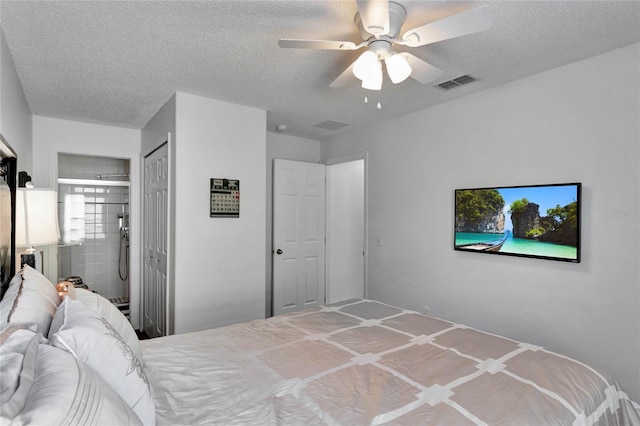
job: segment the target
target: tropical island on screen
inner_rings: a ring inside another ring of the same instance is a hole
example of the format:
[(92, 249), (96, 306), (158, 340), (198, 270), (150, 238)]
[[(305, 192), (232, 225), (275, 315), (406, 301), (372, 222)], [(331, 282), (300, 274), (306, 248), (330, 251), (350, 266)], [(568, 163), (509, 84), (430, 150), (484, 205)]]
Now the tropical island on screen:
[(465, 189), (455, 191), (455, 249), (548, 258), (571, 261), (579, 261), (580, 231), (579, 212), (580, 184), (559, 184), (556, 185), (495, 188)]

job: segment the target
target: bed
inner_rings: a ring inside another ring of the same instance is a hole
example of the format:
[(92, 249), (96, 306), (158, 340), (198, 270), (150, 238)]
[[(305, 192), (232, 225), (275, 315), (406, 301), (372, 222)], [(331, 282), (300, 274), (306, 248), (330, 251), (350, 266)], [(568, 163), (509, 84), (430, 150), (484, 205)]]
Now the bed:
[(164, 424), (333, 424), (350, 425), (373, 424), (513, 425), (575, 424), (640, 424), (638, 411), (612, 378), (584, 364), (541, 348), (370, 300), (354, 300), (331, 306), (205, 331), (143, 341), (142, 346), (146, 372), (153, 389), (158, 422)]
[(235, 425), (501, 425), (640, 425), (640, 408), (611, 377), (583, 363), (545, 349), (371, 300), (356, 300), (208, 330), (139, 341), (127, 319), (107, 300), (96, 293), (71, 287), (60, 295), (55, 286), (27, 265), (13, 279), (0, 304), (1, 424), (51, 424), (70, 425), (103, 424), (189, 425), (198, 424)]

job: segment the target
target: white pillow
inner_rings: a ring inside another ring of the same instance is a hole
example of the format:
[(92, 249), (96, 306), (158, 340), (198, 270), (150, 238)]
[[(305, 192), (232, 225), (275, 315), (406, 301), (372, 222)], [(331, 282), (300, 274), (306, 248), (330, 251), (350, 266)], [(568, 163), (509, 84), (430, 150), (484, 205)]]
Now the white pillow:
[(19, 387), (10, 400), (0, 407), (2, 424), (21, 425), (29, 424), (40, 425), (48, 424), (55, 425), (142, 425), (141, 421), (127, 404), (90, 368), (66, 352), (52, 346), (38, 343), (41, 336), (35, 335), (29, 343), (24, 356)]
[(56, 300), (60, 301), (60, 297), (58, 294), (54, 284), (53, 284), (42, 274), (33, 268), (27, 265), (25, 265), (22, 270), (23, 281), (27, 286), (31, 286), (35, 287), (40, 291), (52, 298)]
[(17, 297), (22, 281), (22, 275), (19, 271), (11, 280), (7, 289), (0, 302), (0, 324), (8, 323), (8, 318), (15, 299)]
[(142, 353), (139, 340), (131, 324), (118, 308), (99, 294), (85, 289), (75, 289), (75, 296), (69, 293), (70, 297), (81, 302), (92, 311), (96, 313), (103, 318), (108, 321), (123, 339), (127, 345), (131, 348), (138, 359), (143, 363)]
[(36, 325), (36, 331), (46, 336), (48, 334), (51, 321), (61, 300), (54, 285), (48, 281), (48, 279), (31, 267), (26, 264), (19, 274), (22, 278), (17, 292), (13, 289), (10, 296), (15, 295), (11, 308), (8, 315), (7, 322), (13, 324)]
[(20, 375), (22, 368), (25, 354), (28, 346), (32, 339), (37, 336), (44, 341), (41, 335), (29, 329), (24, 325), (14, 325), (6, 324), (0, 332), (0, 405), (6, 404), (11, 398), (18, 388)]
[(155, 425), (155, 408), (148, 384), (147, 378), (141, 363), (132, 350), (108, 321), (91, 311), (82, 302), (66, 297), (60, 305), (52, 323), (49, 338), (51, 344), (68, 351), (75, 357), (81, 360), (94, 369), (133, 410), (145, 425)]

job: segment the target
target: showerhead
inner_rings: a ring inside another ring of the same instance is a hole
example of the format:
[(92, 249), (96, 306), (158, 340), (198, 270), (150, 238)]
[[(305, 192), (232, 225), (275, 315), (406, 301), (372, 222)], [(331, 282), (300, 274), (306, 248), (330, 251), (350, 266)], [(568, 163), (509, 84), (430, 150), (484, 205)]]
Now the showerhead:
[(128, 229), (129, 225), (129, 214), (127, 213), (119, 213), (118, 216), (119, 230)]

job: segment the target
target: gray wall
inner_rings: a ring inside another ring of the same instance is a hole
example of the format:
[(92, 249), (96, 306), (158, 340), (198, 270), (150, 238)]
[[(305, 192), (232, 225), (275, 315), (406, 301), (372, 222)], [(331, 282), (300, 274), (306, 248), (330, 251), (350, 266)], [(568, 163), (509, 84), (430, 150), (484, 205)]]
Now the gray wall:
[(18, 156), (18, 170), (27, 172), (33, 176), (32, 157), (32, 115), (22, 88), (21, 83), (16, 71), (14, 63), (2, 31), (0, 29), (0, 132), (16, 152)]
[[(423, 305), (429, 306), (433, 315), (550, 348), (609, 369), (634, 399), (640, 401), (640, 222), (638, 218), (640, 191), (640, 128), (637, 120), (640, 115), (640, 45), (637, 44), (422, 111), (344, 135), (320, 146), (323, 159), (364, 151), (369, 151), (369, 297), (420, 311)], [(582, 239), (582, 264), (457, 252), (453, 250), (453, 192), (454, 188), (571, 182), (583, 182)], [(383, 236), (384, 246), (375, 246), (376, 236)]]

